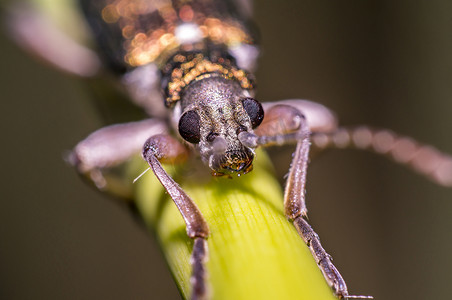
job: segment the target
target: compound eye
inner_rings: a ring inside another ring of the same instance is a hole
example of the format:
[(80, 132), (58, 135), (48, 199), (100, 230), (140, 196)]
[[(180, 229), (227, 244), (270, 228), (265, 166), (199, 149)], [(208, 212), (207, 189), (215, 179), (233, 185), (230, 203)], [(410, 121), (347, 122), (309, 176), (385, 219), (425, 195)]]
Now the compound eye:
[(178, 125), (179, 132), (182, 138), (187, 141), (191, 143), (195, 144), (199, 143), (200, 139), (200, 118), (197, 112), (193, 110), (191, 110), (184, 113), (181, 117), (179, 121), (179, 127)]
[(244, 108), (250, 119), (251, 123), (253, 129), (260, 125), (264, 117), (264, 111), (262, 106), (261, 103), (256, 100), (252, 98), (246, 98), (242, 100), (242, 104)]

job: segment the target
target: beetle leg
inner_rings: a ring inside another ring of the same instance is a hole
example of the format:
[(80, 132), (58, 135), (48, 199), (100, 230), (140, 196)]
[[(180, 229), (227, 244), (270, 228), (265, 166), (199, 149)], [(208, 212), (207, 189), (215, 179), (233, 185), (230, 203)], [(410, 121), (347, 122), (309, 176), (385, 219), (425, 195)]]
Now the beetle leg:
[(365, 126), (357, 126), (353, 127), (346, 127), (340, 128), (332, 132), (325, 133), (321, 132), (313, 134), (312, 139), (313, 145), (317, 148), (323, 149), (332, 147), (337, 148), (354, 148), (366, 150), (385, 155), (391, 158), (396, 162), (411, 167), (412, 169), (436, 183), (445, 186), (452, 186), (452, 156), (444, 153), (431, 146), (420, 143), (409, 137), (399, 135), (387, 129), (376, 129)]
[(205, 284), (206, 276), (205, 263), (208, 258), (207, 245), (206, 238), (198, 237), (194, 239), (193, 249), (191, 258), (192, 270), (191, 285), (192, 287), (191, 300), (197, 300), (206, 299), (208, 294), (206, 283)]
[[(273, 102), (266, 102), (262, 103), (265, 113), (263, 123), (268, 122), (272, 123), (277, 119), (285, 118), (286, 123), (290, 121), (291, 112), (288, 116), (281, 115), (274, 113), (269, 114), (272, 110), (272, 108), (282, 105), (291, 107), (303, 113), (304, 117), (305, 117), (309, 127), (312, 132), (330, 132), (336, 130), (338, 121), (334, 113), (330, 109), (319, 103), (306, 100), (296, 99), (290, 99), (288, 100), (284, 100)], [(285, 128), (281, 128), (283, 132), (278, 132), (278, 134), (286, 133), (297, 129), (289, 127)], [(259, 128), (263, 127), (261, 124)], [(281, 112), (287, 111), (286, 109)]]
[(7, 23), (10, 35), (16, 42), (16, 43), (59, 70), (75, 75), (83, 77), (92, 77), (98, 72), (101, 66), (100, 60), (95, 52), (75, 41), (49, 20), (49, 17), (30, 4), (22, 3), (16, 5), (12, 4), (8, 11), (7, 18)]
[(165, 162), (172, 161), (187, 152), (186, 148), (176, 139), (168, 135), (161, 134), (150, 137), (146, 142), (143, 149), (143, 157), (148, 163), (155, 175), (168, 193), (180, 212), (185, 222), (187, 234), (194, 242), (191, 259), (192, 267), (192, 275), (191, 279), (192, 289), (192, 295), (191, 299), (205, 299), (207, 292), (205, 281), (205, 274), (206, 272), (204, 263), (207, 258), (207, 244), (206, 239), (209, 233), (208, 226), (201, 213), (194, 202), (185, 192), (169, 175), (162, 167), (160, 161)]
[(167, 132), (168, 130), (166, 123), (161, 120), (155, 119), (147, 119), (142, 121), (112, 125), (99, 129), (77, 144), (73, 151), (67, 156), (67, 161), (76, 167), (80, 173), (87, 175), (99, 189), (109, 191), (118, 194), (114, 191), (115, 185), (109, 185), (102, 172), (102, 169), (110, 168), (127, 160), (135, 154), (139, 154), (145, 141), (149, 136)]
[(285, 215), (292, 221), (299, 216), (306, 216), (307, 212), (305, 201), (305, 193), (306, 175), (309, 155), (310, 141), (310, 130), (303, 114), (297, 109), (291, 106), (285, 105), (275, 105), (266, 111), (263, 123), (260, 126), (255, 132), (258, 136), (257, 144), (264, 147), (276, 145), (283, 145), (297, 143), (296, 148), (286, 183), (284, 201)]
[(309, 157), (310, 139), (311, 134), (307, 119), (304, 116), (298, 109), (291, 105), (283, 105), (273, 105), (267, 109), (263, 122), (256, 132), (258, 136), (257, 144), (262, 146), (281, 145), (296, 143), (296, 147), (286, 183), (284, 197), (284, 204), (285, 214), (288, 219), (292, 221), (299, 234), (308, 246), (327, 282), (339, 298), (371, 298), (368, 296), (355, 296), (349, 295), (346, 284), (342, 277), (332, 262), (331, 256), (325, 251), (320, 242), (319, 236), (313, 230), (306, 220), (307, 214), (307, 210), (305, 202), (305, 189), (307, 169)]

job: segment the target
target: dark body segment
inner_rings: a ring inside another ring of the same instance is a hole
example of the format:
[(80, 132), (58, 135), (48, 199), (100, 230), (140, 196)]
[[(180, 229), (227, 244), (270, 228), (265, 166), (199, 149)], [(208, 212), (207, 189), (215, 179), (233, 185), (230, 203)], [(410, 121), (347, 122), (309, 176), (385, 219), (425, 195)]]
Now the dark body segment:
[(190, 1), (168, 0), (104, 0), (98, 1), (80, 0), (81, 6), (98, 42), (100, 48), (107, 60), (108, 65), (118, 72), (124, 72), (135, 67), (155, 62), (161, 66), (165, 64), (169, 57), (180, 51), (201, 51), (211, 47), (232, 48), (245, 44), (252, 44), (256, 42), (248, 27), (246, 19), (229, 1), (217, 0)]

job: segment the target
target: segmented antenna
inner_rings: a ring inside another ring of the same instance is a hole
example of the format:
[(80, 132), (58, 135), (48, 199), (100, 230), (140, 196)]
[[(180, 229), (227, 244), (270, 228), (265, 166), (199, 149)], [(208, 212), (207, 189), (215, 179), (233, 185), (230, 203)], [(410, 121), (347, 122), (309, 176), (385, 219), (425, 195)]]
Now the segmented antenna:
[(452, 186), (452, 156), (444, 153), (429, 145), (420, 143), (409, 137), (399, 135), (387, 129), (376, 129), (365, 126), (358, 126), (354, 127), (341, 127), (337, 131), (330, 133), (313, 133), (312, 138), (313, 145), (321, 149), (330, 148), (354, 148), (368, 150), (391, 157), (396, 162), (408, 166), (420, 174), (425, 176), (437, 184), (445, 186)]

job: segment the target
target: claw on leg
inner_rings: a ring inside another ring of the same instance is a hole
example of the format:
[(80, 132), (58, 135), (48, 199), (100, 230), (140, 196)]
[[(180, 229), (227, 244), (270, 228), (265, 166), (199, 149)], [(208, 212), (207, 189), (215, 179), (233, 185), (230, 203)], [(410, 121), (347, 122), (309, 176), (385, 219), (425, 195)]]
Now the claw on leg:
[(355, 295), (349, 295), (346, 283), (337, 269), (332, 262), (332, 257), (325, 251), (320, 242), (319, 237), (308, 223), (301, 215), (292, 222), (300, 235), (309, 248), (328, 284), (333, 290), (336, 296), (337, 296), (341, 299), (373, 299), (373, 296)]
[(299, 234), (304, 241), (308, 246), (319, 267), (328, 283), (335, 293), (339, 298), (343, 298), (348, 296), (348, 291), (345, 282), (340, 274), (336, 268), (332, 263), (332, 260), (330, 255), (326, 253), (320, 242), (319, 238), (312, 228), (302, 216), (298, 216), (293, 222), (293, 223)]
[[(367, 299), (372, 299), (372, 296), (359, 296), (349, 295), (346, 284), (340, 273), (333, 264), (331, 256), (324, 250), (317, 235), (305, 219), (307, 215), (307, 210), (305, 202), (305, 191), (307, 170), (311, 140), (311, 130), (331, 131), (336, 127), (335, 117), (325, 108), (303, 100), (294, 100), (276, 104), (270, 104), (267, 108), (262, 127), (255, 131), (259, 137), (257, 143), (263, 146), (282, 145), (297, 143), (293, 157), (285, 188), (284, 202), (285, 216), (292, 221), (299, 234), (309, 248), (325, 279), (334, 292), (336, 296), (342, 299), (356, 298)], [(316, 124), (313, 120), (321, 121)]]

